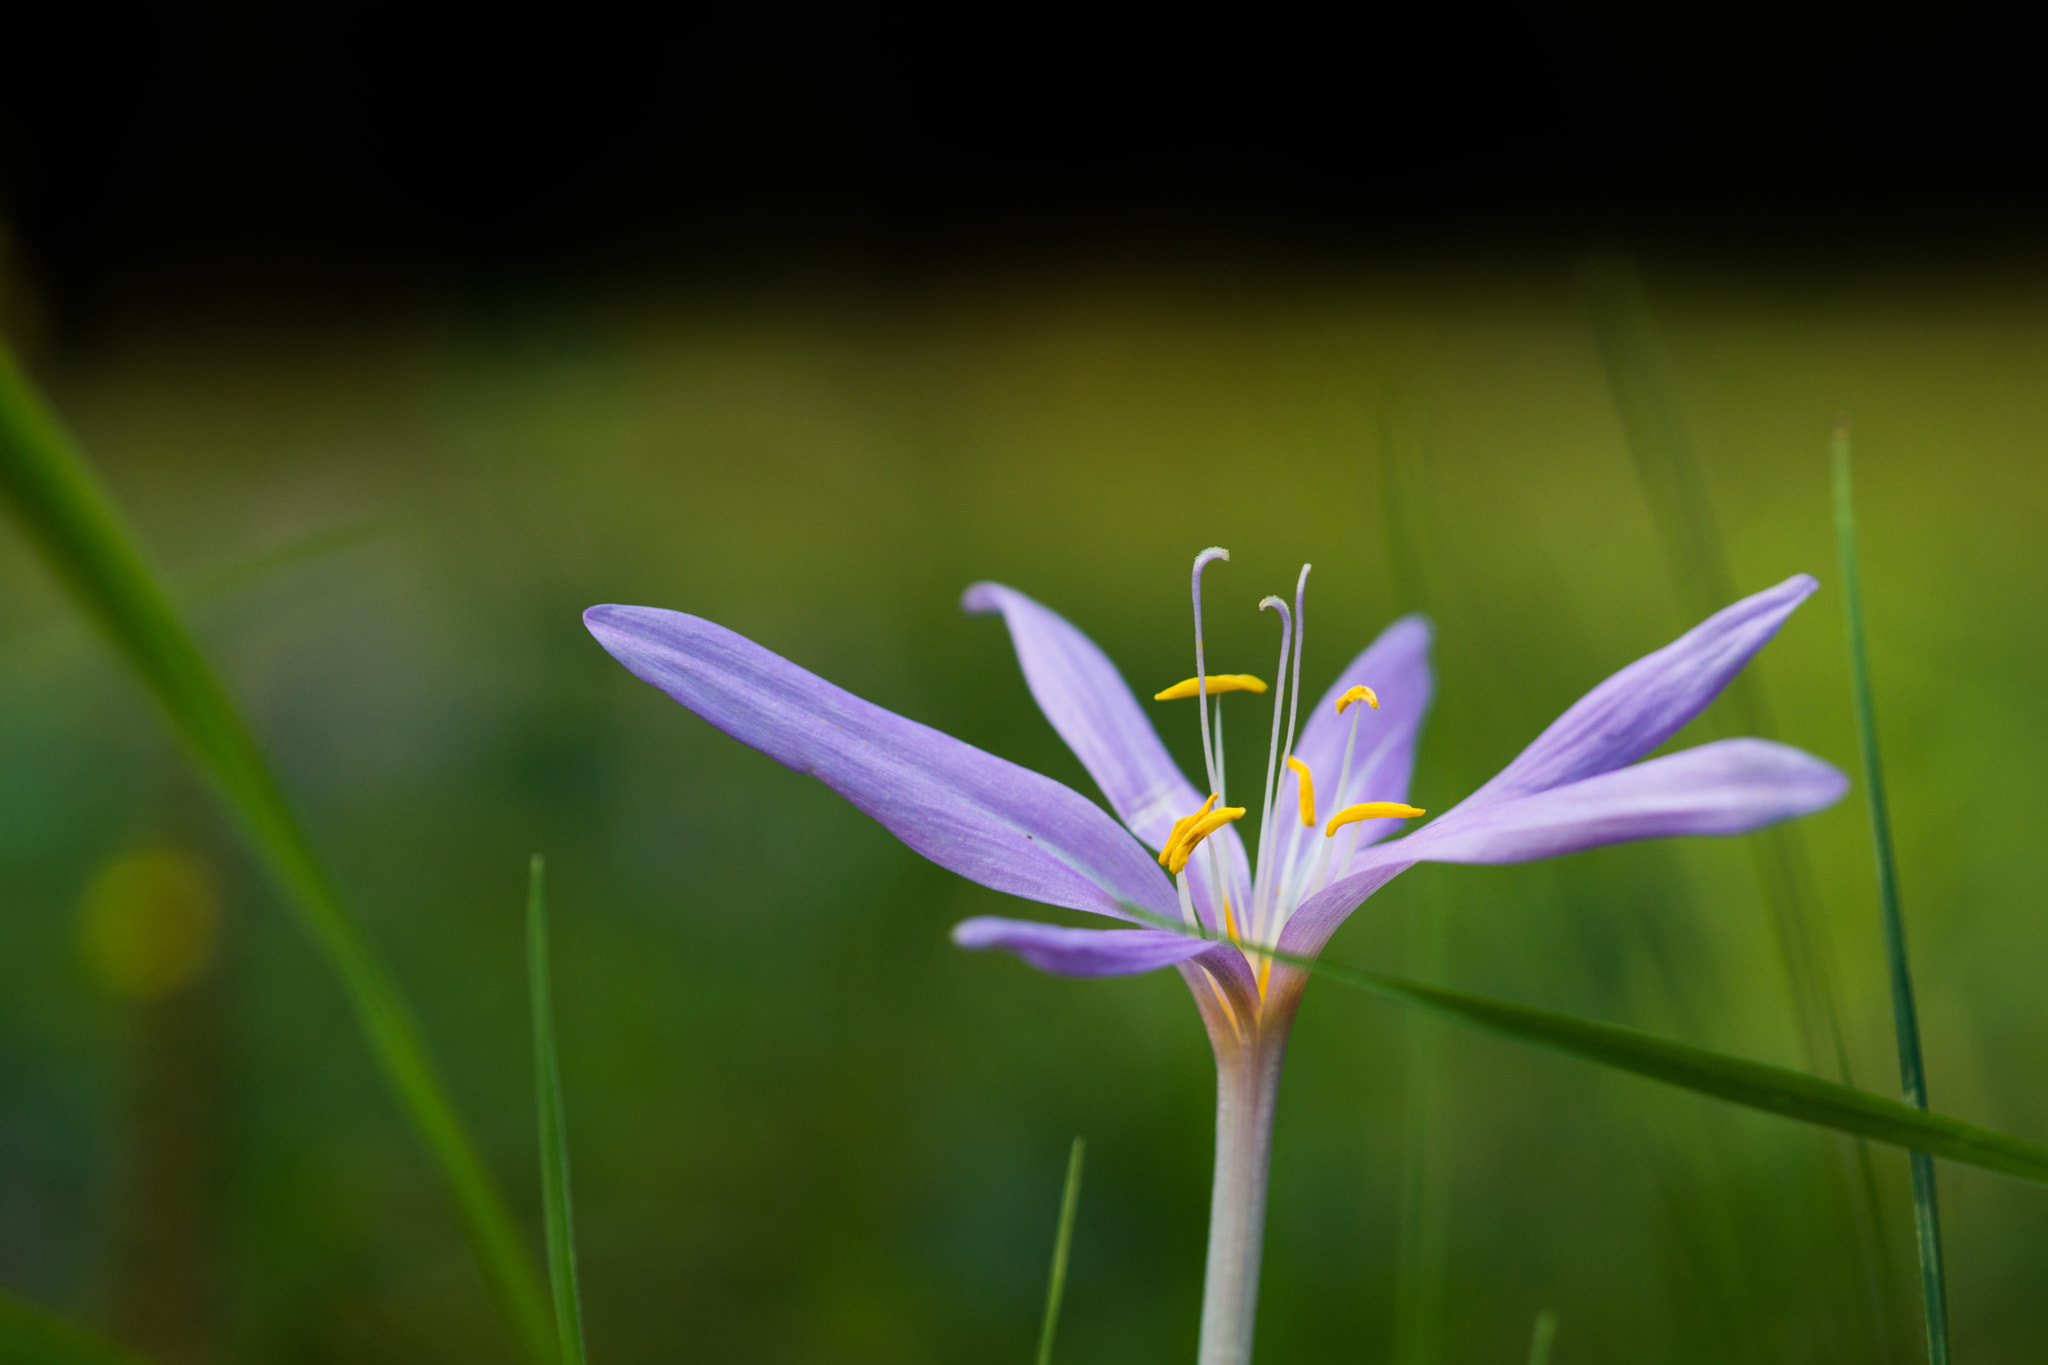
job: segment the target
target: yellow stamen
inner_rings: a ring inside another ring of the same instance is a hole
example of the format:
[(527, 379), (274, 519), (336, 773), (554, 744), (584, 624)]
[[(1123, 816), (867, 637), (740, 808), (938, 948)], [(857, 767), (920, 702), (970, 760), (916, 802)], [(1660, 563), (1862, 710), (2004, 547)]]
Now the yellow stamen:
[(1373, 689), (1367, 686), (1359, 685), (1350, 689), (1339, 698), (1336, 704), (1336, 710), (1340, 715), (1353, 704), (1363, 700), (1374, 710), (1380, 709), (1379, 699)]
[(1317, 822), (1312, 774), (1309, 766), (1298, 757), (1290, 755), (1286, 760), (1286, 765), (1296, 773), (1299, 779), (1299, 802), (1301, 819), (1304, 826), (1313, 828)]
[(1231, 941), (1235, 943), (1241, 941), (1229, 900), (1226, 894), (1222, 899), (1222, 907), (1226, 932)]
[(1183, 834), (1166, 865), (1171, 874), (1178, 876), (1197, 846), (1214, 831), (1244, 816), (1247, 809), (1240, 807), (1225, 807), (1213, 811), (1196, 819)]
[[(1206, 692), (1211, 695), (1227, 692), (1241, 691), (1264, 694), (1269, 688), (1265, 682), (1250, 674), (1206, 675)], [(1195, 697), (1201, 694), (1201, 678), (1189, 678), (1154, 694), (1157, 702)]]
[(1326, 829), (1326, 837), (1332, 837), (1340, 827), (1363, 820), (1382, 818), (1411, 818), (1425, 816), (1427, 811), (1404, 804), (1393, 802), (1369, 802), (1346, 807), (1331, 818)]
[(1163, 866), (1168, 865), (1189, 828), (1207, 813), (1219, 798), (1219, 794), (1212, 794), (1197, 811), (1176, 821), (1171, 830), (1168, 838), (1158, 857), (1158, 862)]

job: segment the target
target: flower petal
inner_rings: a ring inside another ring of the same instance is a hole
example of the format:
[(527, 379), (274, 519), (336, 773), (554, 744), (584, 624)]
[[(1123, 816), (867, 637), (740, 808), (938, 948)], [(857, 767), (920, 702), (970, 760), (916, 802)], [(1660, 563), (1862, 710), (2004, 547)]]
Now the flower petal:
[[(1274, 818), (1281, 822), (1280, 865), (1290, 876), (1290, 884), (1307, 880), (1324, 848), (1323, 823), (1342, 807), (1366, 801), (1407, 801), (1419, 731), (1432, 699), (1433, 680), (1429, 660), (1432, 633), (1427, 619), (1413, 614), (1391, 624), (1340, 675), (1309, 714), (1294, 753), (1310, 767), (1318, 815), (1317, 827), (1305, 827), (1299, 819), (1299, 780), (1291, 770), (1283, 775)], [(1328, 843), (1331, 866), (1345, 868), (1352, 854), (1399, 831), (1405, 821), (1369, 820), (1347, 825)], [(1377, 711), (1359, 704), (1358, 733), (1348, 781), (1338, 788), (1353, 724), (1352, 710), (1338, 716), (1334, 705), (1344, 693), (1361, 684), (1373, 687), (1381, 704)]]
[(1281, 951), (1311, 959), (1318, 955), (1330, 936), (1364, 901), (1401, 872), (1414, 865), (1415, 859), (1400, 856), (1410, 841), (1403, 838), (1362, 852), (1352, 863), (1352, 870), (1301, 902), (1284, 924), (1276, 945)]
[(647, 607), (602, 605), (584, 613), (586, 628), (628, 669), (721, 730), (797, 771), (814, 775), (929, 859), (993, 889), (1054, 905), (1130, 919), (1120, 901), (1168, 919), (1180, 915), (1172, 885), (1140, 845), (1093, 802), (1054, 781), (856, 697), (724, 627), (687, 614)]
[[(1006, 585), (983, 581), (968, 588), (961, 602), (968, 614), (1001, 613), (1011, 635), (1027, 685), (1044, 714), (1098, 784), (1114, 812), (1143, 841), (1156, 850), (1162, 848), (1175, 820), (1199, 807), (1205, 795), (1188, 782), (1160, 740), (1156, 730), (1110, 659), (1076, 627), (1045, 606)], [(1234, 904), (1244, 905), (1250, 890), (1249, 864), (1237, 830), (1227, 827), (1209, 836)], [(1189, 863), (1191, 889), (1202, 918), (1215, 930), (1221, 922), (1214, 914), (1209, 856), (1202, 854)]]
[(1789, 746), (1752, 737), (1714, 742), (1520, 798), (1473, 807), (1463, 819), (1454, 814), (1401, 841), (1410, 860), (1497, 864), (1551, 857), (1618, 842), (1685, 835), (1736, 835), (1834, 804), (1848, 790), (1848, 779), (1830, 764)]
[(1819, 584), (1809, 575), (1799, 574), (1722, 610), (1672, 643), (1617, 672), (1580, 699), (1504, 769), (1464, 803), (1475, 806), (1520, 797), (1622, 767), (1654, 749), (1701, 712)]
[(1833, 766), (1790, 746), (1749, 737), (1714, 742), (1524, 797), (1482, 805), (1468, 805), (1408, 836), (1362, 853), (1349, 874), (1303, 902), (1281, 932), (1280, 949), (1312, 957), (1350, 913), (1394, 876), (1421, 861), (1498, 864), (1546, 858), (1619, 842), (1683, 835), (1733, 835), (1825, 808), (1845, 794), (1849, 780)]
[(970, 950), (999, 949), (1011, 952), (1039, 970), (1074, 978), (1138, 974), (1166, 966), (1179, 966), (1206, 1017), (1212, 993), (1240, 1020), (1257, 1017), (1261, 998), (1258, 983), (1247, 959), (1235, 945), (1161, 930), (1090, 930), (996, 917), (979, 917), (959, 923), (953, 933), (955, 943)]
[(1188, 961), (1216, 946), (1206, 940), (1156, 929), (1093, 930), (988, 916), (965, 920), (953, 929), (953, 942), (970, 950), (1003, 949), (1042, 971), (1072, 977), (1099, 977), (1142, 973)]

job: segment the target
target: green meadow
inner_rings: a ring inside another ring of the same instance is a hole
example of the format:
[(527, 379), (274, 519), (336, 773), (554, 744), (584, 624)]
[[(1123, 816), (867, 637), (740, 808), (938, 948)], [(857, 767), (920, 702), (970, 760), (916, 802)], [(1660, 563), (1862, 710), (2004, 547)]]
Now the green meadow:
[[(1898, 1095), (1892, 1012), (1839, 591), (1828, 457), (1831, 424), (1851, 420), (1866, 625), (1932, 1107), (1993, 1129), (2048, 1139), (2047, 859), (2048, 275), (2024, 252), (1647, 252), (1638, 278), (1537, 248), (1338, 259), (1201, 251), (972, 259), (910, 271), (835, 264), (712, 277), (640, 275), (458, 299), (182, 299), (118, 313), (84, 337), (22, 341), (28, 367), (152, 555), (398, 985), (539, 1267), (543, 1239), (524, 919), (529, 855), (547, 857), (554, 1000), (589, 1357), (595, 1362), (1022, 1362), (1036, 1342), (1071, 1139), (1088, 1143), (1056, 1350), (1059, 1365), (1187, 1360), (1195, 1350), (1212, 1157), (1214, 1066), (1175, 974), (1073, 982), (949, 943), (966, 916), (1041, 912), (927, 864), (822, 786), (732, 742), (624, 672), (579, 623), (592, 603), (668, 606), (716, 620), (867, 698), (1096, 795), (1028, 694), (1001, 625), (958, 610), (970, 582), (1007, 582), (1080, 625), (1144, 697), (1193, 671), (1186, 570), (1206, 545), (1233, 552), (1205, 581), (1211, 669), (1269, 674), (1277, 630), (1254, 606), (1312, 562), (1303, 684), (1313, 697), (1394, 617), (1421, 610), (1435, 622), (1437, 685), (1412, 799), (1441, 811), (1485, 780), (1586, 689), (1731, 599), (1807, 571), (1824, 587), (1676, 746), (1760, 730), (1845, 769), (1851, 798), (1776, 834), (1630, 845), (1519, 867), (1418, 866), (1369, 901), (1325, 958), (1608, 1022)], [(0, 1287), (164, 1361), (463, 1362), (516, 1359), (440, 1179), (375, 1069), (337, 981), (225, 806), (17, 522), (0, 527)], [(1258, 1341), (1259, 1361), (1520, 1362), (1540, 1313), (1555, 1314), (1554, 1361), (1916, 1361), (1924, 1352), (1906, 1155), (1618, 1074), (1317, 981), (1294, 1031), (1277, 1123)], [(1956, 1358), (2018, 1361), (2048, 1352), (2048, 1190), (1938, 1162)], [(1251, 696), (1225, 706), (1232, 771), (1258, 771), (1271, 714)], [(1187, 771), (1202, 764), (1192, 711), (1145, 704)]]

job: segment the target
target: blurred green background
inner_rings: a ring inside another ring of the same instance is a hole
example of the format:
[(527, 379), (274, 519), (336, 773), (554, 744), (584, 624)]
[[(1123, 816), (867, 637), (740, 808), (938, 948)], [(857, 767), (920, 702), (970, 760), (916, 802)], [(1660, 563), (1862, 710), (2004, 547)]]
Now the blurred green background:
[[(1180, 1360), (1193, 1352), (1207, 1208), (1213, 1079), (1204, 1038), (1177, 976), (1072, 983), (949, 946), (948, 926), (971, 913), (1039, 913), (927, 865), (826, 790), (727, 740), (623, 672), (579, 626), (592, 602), (673, 606), (725, 623), (860, 694), (1096, 794), (1029, 700), (1000, 626), (957, 611), (969, 581), (999, 578), (1068, 615), (1146, 692), (1189, 673), (1186, 565), (1207, 544), (1233, 551), (1209, 578), (1213, 666), (1267, 673), (1275, 639), (1253, 604), (1314, 562), (1305, 683), (1313, 696), (1394, 615), (1424, 609), (1437, 621), (1439, 684), (1414, 799), (1440, 810), (1481, 782), (1588, 686), (1691, 624), (1701, 596), (1651, 464), (1630, 446), (1572, 252), (1529, 249), (1329, 257), (1207, 250), (980, 256), (913, 273), (828, 265), (719, 278), (657, 275), (467, 300), (146, 309), (34, 355), (38, 375), (172, 578), (414, 1003), (460, 1102), (539, 1242), (521, 916), (526, 855), (549, 856), (561, 1035), (592, 1359), (897, 1362), (1024, 1359), (1034, 1339), (1068, 1139), (1090, 1140), (1059, 1361)], [(373, 1074), (334, 984), (129, 680), (11, 529), (0, 540), (0, 1284), (179, 1360), (466, 1361), (509, 1357), (441, 1191)], [(1670, 251), (1643, 261), (1653, 319), (1711, 531), (1737, 593), (1809, 570), (1826, 584), (1754, 667), (1777, 736), (1856, 771), (1825, 467), (1830, 420), (1853, 416), (1873, 658), (1935, 1107), (2027, 1135), (2048, 1134), (2041, 796), (2048, 506), (2048, 278), (2030, 253), (1724, 256)], [(1539, 1309), (1559, 1314), (1557, 1360), (1914, 1360), (1920, 1351), (1904, 1159), (1876, 1151), (1874, 1218), (1846, 1142), (1447, 1027), (1323, 984), (1302, 1009), (1280, 1107), (1259, 1341), (1261, 1360), (1519, 1361)], [(1765, 882), (1745, 841), (1685, 841), (1512, 868), (1419, 867), (1367, 904), (1328, 954), (1833, 1074), (1806, 1049)], [(1943, 1169), (1958, 1354), (2016, 1360), (2048, 1350), (2048, 1194), (1987, 1175)], [(1859, 1083), (1896, 1091), (1865, 815), (1853, 799), (1799, 827), (1802, 893)], [(178, 973), (134, 968), (132, 901), (152, 900)], [(1268, 721), (1251, 705), (1232, 716), (1240, 773)], [(1159, 708), (1168, 745), (1197, 757), (1189, 715)], [(1740, 729), (1725, 702), (1677, 742)]]

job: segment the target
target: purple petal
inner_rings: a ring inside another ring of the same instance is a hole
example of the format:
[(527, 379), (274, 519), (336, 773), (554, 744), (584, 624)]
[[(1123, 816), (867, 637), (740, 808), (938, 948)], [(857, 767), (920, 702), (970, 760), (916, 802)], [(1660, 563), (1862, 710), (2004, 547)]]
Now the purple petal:
[(1819, 584), (1811, 576), (1800, 574), (1724, 609), (1666, 647), (1631, 664), (1602, 682), (1562, 715), (1498, 775), (1467, 800), (1467, 805), (1488, 804), (1538, 792), (1628, 765), (1657, 747), (1701, 712)]
[(1414, 865), (1414, 860), (1399, 856), (1410, 841), (1406, 838), (1365, 851), (1353, 863), (1350, 871), (1300, 903), (1288, 919), (1275, 946), (1297, 956), (1312, 958), (1318, 955), (1332, 933), (1368, 898), (1399, 873)]
[(1207, 940), (1155, 929), (1092, 930), (996, 917), (977, 917), (958, 924), (951, 934), (956, 945), (973, 950), (1001, 949), (1012, 953), (1042, 971), (1072, 977), (1095, 977), (1140, 974), (1195, 958), (1214, 946)]
[(1008, 950), (1039, 970), (1076, 978), (1135, 974), (1179, 964), (1198, 996), (1206, 996), (1209, 988), (1192, 969), (1205, 968), (1216, 987), (1223, 991), (1240, 1017), (1256, 1017), (1260, 998), (1256, 979), (1243, 953), (1233, 945), (1162, 930), (1092, 930), (988, 916), (967, 920), (954, 927), (953, 938), (957, 945), (974, 950), (997, 949)]
[(1831, 765), (1789, 746), (1750, 737), (1711, 743), (1531, 795), (1469, 808), (1468, 815), (1454, 814), (1401, 841), (1410, 860), (1498, 864), (1552, 857), (1617, 842), (1684, 835), (1731, 835), (1829, 807), (1848, 790), (1848, 779)]
[[(1178, 769), (1141, 706), (1104, 652), (1064, 618), (1024, 594), (1001, 584), (982, 582), (971, 586), (963, 596), (962, 608), (971, 614), (1001, 613), (1009, 630), (1028, 686), (1044, 714), (1100, 787), (1113, 810), (1136, 835), (1155, 850), (1162, 848), (1175, 820), (1195, 810), (1204, 798)], [(1226, 827), (1210, 837), (1235, 904), (1245, 904), (1250, 886), (1249, 863), (1236, 828)], [(1204, 921), (1215, 929), (1209, 857), (1204, 853), (1189, 862), (1191, 888)]]
[(1847, 792), (1848, 779), (1830, 765), (1799, 750), (1769, 741), (1748, 738), (1719, 741), (1524, 797), (1482, 805), (1469, 804), (1409, 836), (1364, 852), (1344, 876), (1301, 903), (1281, 934), (1279, 948), (1312, 957), (1348, 915), (1389, 880), (1417, 862), (1508, 863), (1560, 855), (1618, 842), (1682, 835), (1733, 835), (1827, 807)]
[(1061, 784), (858, 698), (726, 628), (690, 615), (647, 607), (603, 605), (584, 613), (587, 629), (629, 670), (726, 733), (799, 772), (813, 774), (927, 858), (991, 888), (1045, 903), (1130, 919), (1121, 901), (1168, 919), (1180, 914), (1171, 884), (1152, 858), (1098, 806)]
[[(1425, 618), (1410, 615), (1391, 624), (1345, 670), (1310, 712), (1294, 752), (1311, 770), (1320, 823), (1313, 829), (1299, 822), (1299, 781), (1290, 769), (1282, 777), (1275, 816), (1283, 836), (1279, 845), (1280, 866), (1296, 880), (1307, 878), (1323, 845), (1322, 823), (1342, 807), (1366, 801), (1407, 801), (1420, 727), (1430, 705), (1433, 681), (1429, 661), (1431, 629)], [(1342, 867), (1352, 853), (1397, 833), (1405, 821), (1373, 820), (1346, 825), (1335, 837), (1330, 852), (1332, 865)], [(1371, 685), (1382, 703), (1378, 711), (1362, 706), (1349, 780), (1339, 789), (1344, 753), (1353, 726), (1353, 711), (1336, 714), (1335, 701), (1354, 686)]]
[(972, 616), (1000, 612), (1011, 634), (1025, 679), (1041, 710), (1101, 788), (1115, 814), (1143, 840), (1159, 848), (1175, 820), (1201, 804), (1202, 796), (1178, 769), (1133, 694), (1105, 653), (1063, 617), (1023, 594), (1001, 584), (984, 582), (971, 586), (962, 597), (963, 609)]

